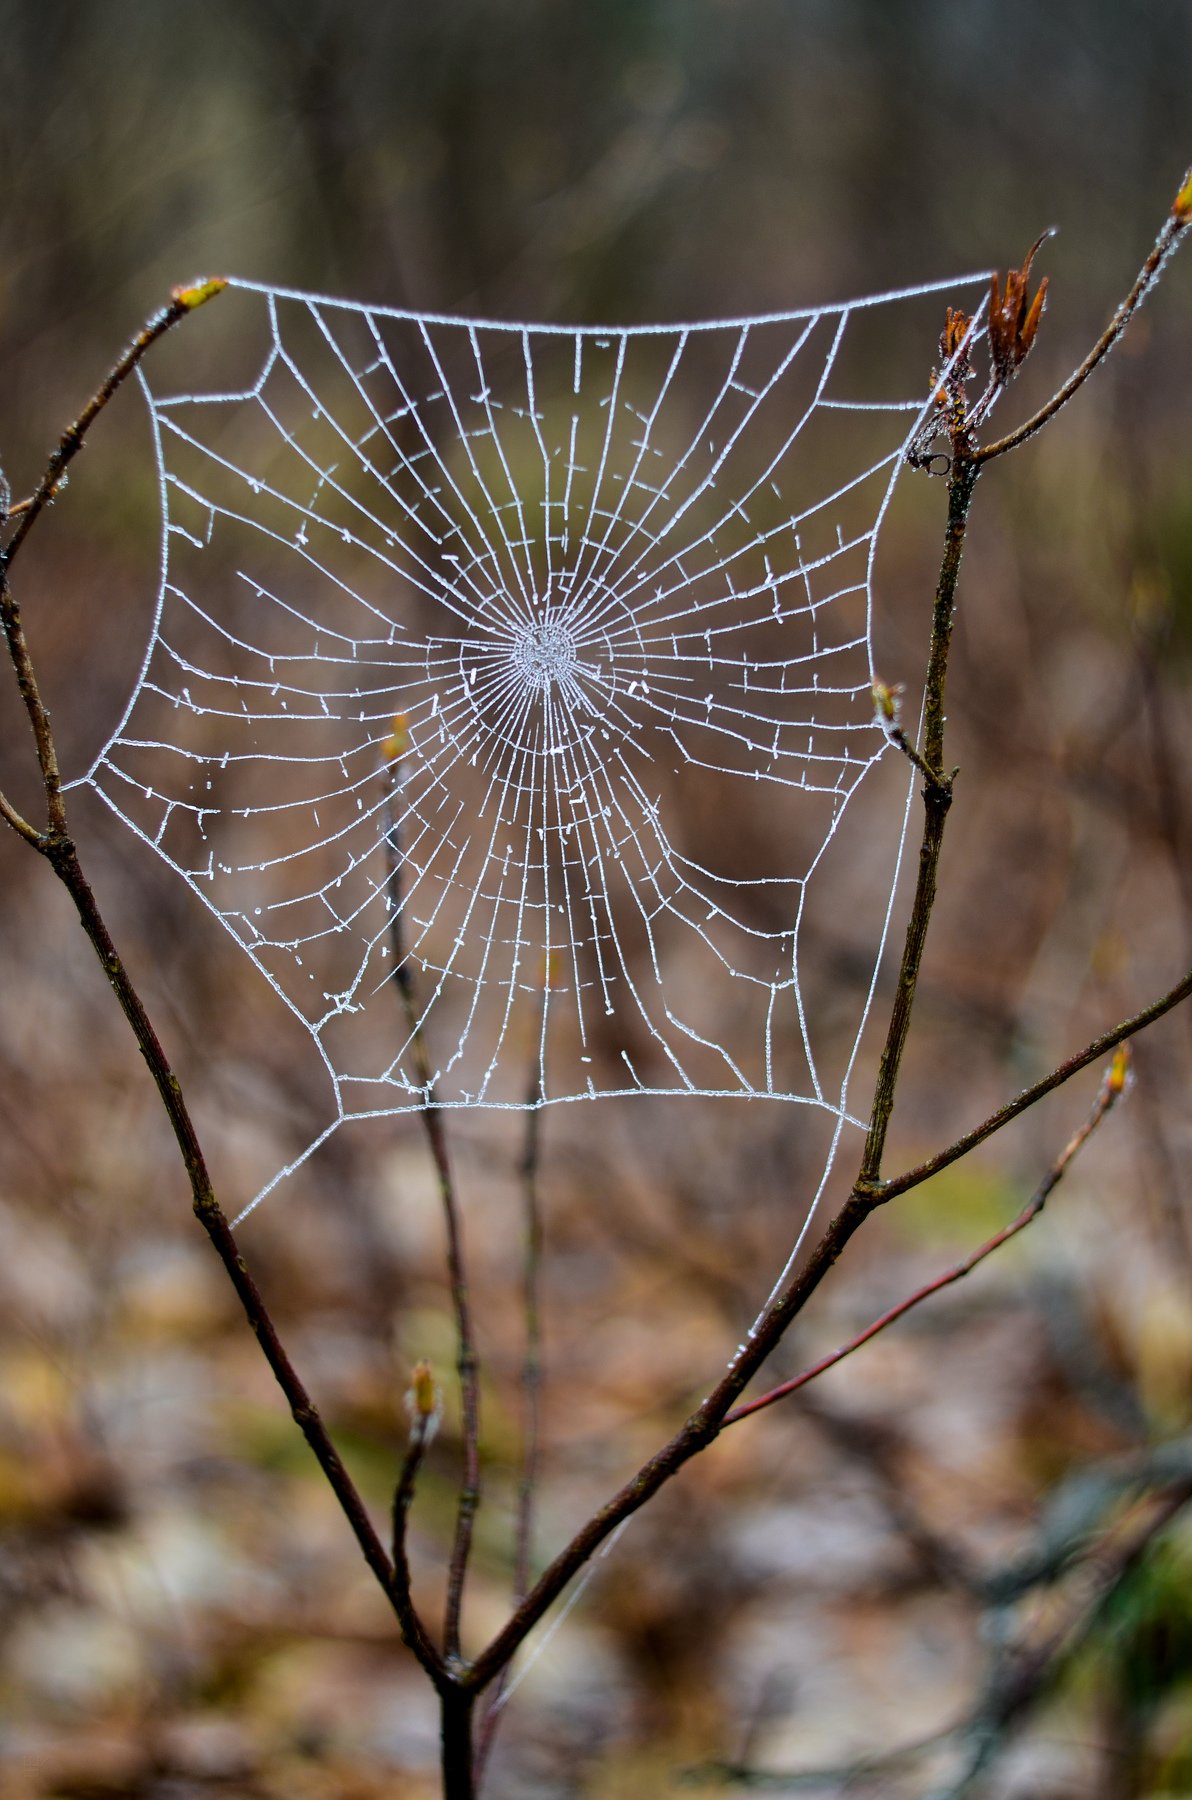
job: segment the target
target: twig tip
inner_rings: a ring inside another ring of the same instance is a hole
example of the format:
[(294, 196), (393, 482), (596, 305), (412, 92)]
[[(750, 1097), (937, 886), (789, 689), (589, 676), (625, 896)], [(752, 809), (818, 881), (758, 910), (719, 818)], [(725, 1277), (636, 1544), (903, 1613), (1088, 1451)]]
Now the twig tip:
[(222, 292), (228, 285), (227, 278), (216, 276), (214, 277), (197, 277), (190, 283), (175, 286), (171, 291), (171, 302), (188, 312), (196, 309)]

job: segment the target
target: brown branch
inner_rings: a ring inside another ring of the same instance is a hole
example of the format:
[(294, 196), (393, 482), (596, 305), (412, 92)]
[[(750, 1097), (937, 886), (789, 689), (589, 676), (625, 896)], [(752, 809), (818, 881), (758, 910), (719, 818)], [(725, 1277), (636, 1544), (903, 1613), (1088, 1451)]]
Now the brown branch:
[(1121, 337), (1134, 314), (1156, 284), (1166, 262), (1192, 221), (1192, 207), (1187, 203), (1192, 174), (1189, 170), (1168, 216), (1129, 293), (1117, 308), (1105, 330), (1082, 362), (1045, 405), (1028, 420), (1004, 437), (973, 452), (976, 463), (985, 463), (1015, 448), (1034, 435), (1068, 402)]
[(439, 1689), (440, 1696), (442, 1800), (475, 1800), (476, 1786), (472, 1741), (472, 1723), (476, 1697), (474, 1689), (460, 1680), (456, 1679)]
[(408, 1516), (413, 1499), (417, 1475), (426, 1451), (435, 1436), (441, 1415), (441, 1396), (428, 1363), (422, 1362), (416, 1366), (405, 1402), (410, 1424), (409, 1442), (395, 1490), (391, 1516), (395, 1601), (405, 1636), (407, 1627), (418, 1643), (417, 1654), (440, 1693), (453, 1684), (441, 1657), (431, 1644), (413, 1602), (411, 1576), (406, 1547)]
[(413, 1499), (417, 1476), (429, 1441), (429, 1434), (424, 1431), (413, 1431), (411, 1436), (394, 1494), (391, 1519), (392, 1559), (398, 1582), (408, 1591), (412, 1583), (406, 1548), (408, 1516)]
[(55, 837), (45, 841), (43, 852), (70, 895), (81, 922), (136, 1039), (173, 1130), (190, 1183), (194, 1211), (225, 1268), (266, 1359), (289, 1404), (291, 1413), (311, 1448), (352, 1529), (366, 1561), (398, 1615), (403, 1637), (434, 1679), (441, 1677), (441, 1661), (402, 1598), (392, 1567), (363, 1502), (334, 1445), (307, 1390), (289, 1358), (212, 1187), (205, 1159), (178, 1081), (141, 1000), (117, 952), (69, 838)]
[(726, 1427), (771, 1405), (809, 1384), (934, 1294), (963, 1279), (988, 1257), (1029, 1226), (1039, 1215), (1076, 1155), (1122, 1094), (1125, 1087), (1126, 1059), (1122, 1051), (1105, 1077), (1089, 1116), (1067, 1143), (1045, 1177), (1016, 1218), (958, 1264), (922, 1287), (880, 1316), (855, 1337), (796, 1376), (760, 1396), (733, 1409), (723, 1420)]

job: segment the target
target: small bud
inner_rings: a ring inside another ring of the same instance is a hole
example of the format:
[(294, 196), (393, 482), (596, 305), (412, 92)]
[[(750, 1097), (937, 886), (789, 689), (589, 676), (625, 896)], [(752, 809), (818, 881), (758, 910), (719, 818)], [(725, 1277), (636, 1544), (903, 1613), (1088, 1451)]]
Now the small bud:
[(411, 1435), (425, 1445), (433, 1439), (441, 1419), (443, 1407), (442, 1394), (436, 1382), (429, 1362), (422, 1360), (415, 1365), (411, 1375), (411, 1384), (404, 1397), (404, 1404), (410, 1426)]
[(904, 689), (902, 684), (891, 686), (878, 679), (874, 682), (872, 690), (875, 707), (880, 722), (891, 727), (898, 725), (901, 700)]
[(392, 763), (405, 754), (409, 744), (409, 724), (407, 714), (398, 713), (393, 716), (390, 734), (383, 740), (381, 748), (382, 756), (387, 763)]
[(1192, 217), (1192, 168), (1190, 168), (1185, 177), (1182, 185), (1174, 200), (1172, 207), (1172, 216), (1181, 224), (1187, 223)]
[(1105, 1078), (1105, 1087), (1107, 1095), (1117, 1098), (1127, 1091), (1133, 1080), (1131, 1051), (1128, 1042), (1117, 1047)]
[(973, 321), (963, 311), (949, 306), (947, 310), (945, 327), (941, 339), (941, 351), (946, 360), (950, 360), (960, 350), (971, 327)]
[(220, 277), (203, 278), (198, 276), (192, 283), (176, 286), (171, 291), (171, 301), (187, 311), (196, 309), (223, 291), (228, 285), (227, 279)]

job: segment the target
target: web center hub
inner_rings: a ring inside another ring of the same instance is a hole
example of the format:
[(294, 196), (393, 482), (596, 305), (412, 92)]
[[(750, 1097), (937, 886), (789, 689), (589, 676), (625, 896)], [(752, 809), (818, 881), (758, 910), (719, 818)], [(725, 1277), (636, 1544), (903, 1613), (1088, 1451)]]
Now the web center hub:
[(578, 664), (577, 642), (570, 629), (558, 620), (543, 619), (521, 629), (514, 640), (511, 653), (514, 666), (522, 678), (536, 689), (545, 689), (556, 683), (563, 683), (573, 678)]

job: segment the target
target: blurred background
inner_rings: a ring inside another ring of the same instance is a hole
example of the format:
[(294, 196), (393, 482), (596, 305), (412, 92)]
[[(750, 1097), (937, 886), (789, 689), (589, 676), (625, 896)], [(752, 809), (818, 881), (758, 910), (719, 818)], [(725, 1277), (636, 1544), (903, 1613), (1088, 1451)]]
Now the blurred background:
[[(0, 463), (18, 496), (127, 337), (176, 282), (217, 271), (405, 307), (562, 321), (635, 321), (778, 310), (1018, 262), (1043, 228), (1050, 303), (1035, 354), (998, 415), (1005, 429), (1064, 378), (1129, 285), (1192, 155), (1187, 104), (1192, 15), (1181, 0), (892, 6), (882, 0), (525, 0), (435, 7), (88, 0), (50, 9), (0, 3)], [(1024, 1240), (797, 1398), (733, 1430), (627, 1530), (513, 1697), (491, 1769), (492, 1795), (645, 1797), (770, 1771), (820, 1770), (799, 1792), (910, 1797), (949, 1790), (975, 1736), (867, 1771), (865, 1761), (976, 1719), (998, 1752), (972, 1794), (1051, 1800), (1192, 1794), (1192, 1540), (1164, 1485), (1190, 1467), (1192, 1232), (1188, 1187), (1192, 1014), (1175, 1013), (1137, 1044), (1137, 1083)], [(435, 1713), (190, 1214), (184, 1178), (128, 1032), (50, 872), (13, 839), (0, 847), (0, 1790), (17, 1796), (434, 1795)], [(958, 794), (888, 1167), (926, 1155), (1186, 969), (1192, 949), (1190, 263), (1177, 262), (1123, 345), (1045, 437), (987, 472), (976, 498), (949, 696)], [(548, 1556), (703, 1394), (762, 1302), (802, 1217), (818, 1151), (787, 1108), (640, 1102), (549, 1111), (542, 1135), (547, 1367), (539, 1551)], [(245, 1251), (364, 1492), (382, 1518), (404, 1443), (400, 1396), (420, 1355), (448, 1378), (453, 1353), (437, 1205), (417, 1119), (342, 1133), (246, 1229)], [(106, 915), (189, 1095), (231, 1211), (286, 1154), (319, 1080), (308, 1043), (195, 899), (82, 792), (72, 822)], [(152, 619), (159, 532), (143, 407), (131, 390), (110, 411), (20, 564), (20, 598), (70, 773), (80, 772), (119, 716)], [(783, 1348), (776, 1376), (813, 1361), (1011, 1218), (1092, 1103), (1093, 1069), (968, 1161), (874, 1219)], [(505, 1616), (519, 1437), (520, 1124), (472, 1116), (453, 1131), (480, 1327), (489, 1485), (466, 1626), (478, 1645)], [(888, 679), (919, 681), (943, 514), (943, 484), (906, 475), (886, 526), (877, 567), (878, 639)], [(412, 1540), (421, 1600), (437, 1611), (459, 1456), (452, 1393), (443, 1431), (421, 1479)], [(870, 909), (848, 907), (848, 872), (826, 964), (844, 1021), (868, 977)], [(4, 791), (33, 807), (28, 733), (8, 691), (0, 695)], [(992, 1665), (996, 1645), (1034, 1647), (1017, 1718)], [(166, 375), (186, 375), (183, 331), (160, 349)], [(1081, 1555), (1108, 1530), (1099, 1589)], [(854, 840), (856, 890), (868, 880), (864, 832)]]

